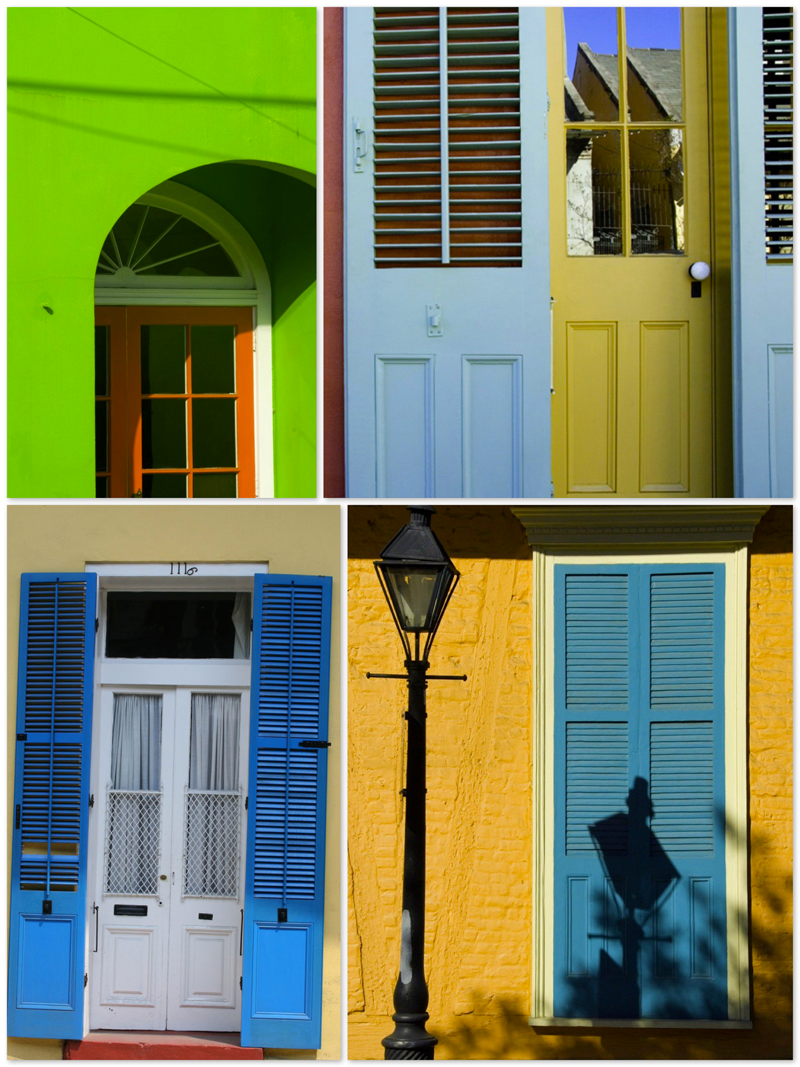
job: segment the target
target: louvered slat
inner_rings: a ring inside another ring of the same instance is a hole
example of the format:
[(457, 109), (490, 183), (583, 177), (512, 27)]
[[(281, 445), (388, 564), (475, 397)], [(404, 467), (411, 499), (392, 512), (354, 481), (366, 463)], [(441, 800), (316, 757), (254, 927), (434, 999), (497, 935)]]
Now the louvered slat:
[(518, 8), (448, 8), (448, 87), (451, 263), (455, 266), (520, 266), (522, 261), (521, 140), (519, 22)]
[(316, 862), (316, 825), (318, 757), (315, 751), (289, 751), (289, 779), (287, 784), (287, 754), (286, 750), (264, 749), (258, 752), (255, 824), (254, 893), (256, 897), (290, 900), (313, 899), (315, 894)]
[(793, 252), (793, 10), (789, 8), (764, 8), (762, 20), (762, 39), (764, 118), (765, 208), (765, 232), (767, 259), (791, 257)]
[[(567, 722), (566, 728), (566, 850), (568, 854), (594, 852), (596, 848), (592, 831), (602, 840), (602, 851), (606, 854), (623, 854), (627, 852), (627, 819), (624, 814), (628, 789), (628, 724), (623, 722)], [(597, 824), (603, 820), (610, 820), (601, 828), (597, 829)]]
[(623, 574), (571, 574), (566, 576), (565, 600), (566, 624), (566, 706), (572, 708), (628, 708), (628, 635), (629, 623), (628, 576)]
[(374, 14), (375, 109), (374, 114), (375, 175), (374, 186), (375, 266), (430, 266), (442, 262), (442, 231), (439, 18), (438, 8), (376, 8)]
[(56, 582), (32, 585), (30, 592), (28, 658), (26, 668), (25, 729), (32, 732), (55, 730), (80, 733), (83, 725), (84, 652), (86, 591), (83, 583), (58, 583), (58, 598), (56, 606)]
[(707, 721), (692, 722), (652, 722), (650, 736), (650, 790), (653, 809), (651, 851), (659, 848), (668, 852), (714, 853), (713, 723)]
[[(519, 266), (522, 262), (520, 69), (518, 8), (447, 9), (446, 76), (440, 51), (441, 17), (439, 8), (376, 8), (374, 12), (374, 125), (375, 165), (374, 192), (375, 262), (377, 267), (483, 266)], [(447, 130), (442, 130), (442, 109), (447, 117)]]
[(256, 653), (259, 658), (258, 668), (261, 679), (258, 708), (258, 732), (263, 737), (317, 737), (319, 729), (322, 615), (323, 598), (321, 589), (310, 586), (274, 585), (265, 588), (262, 607), (262, 646)]
[(712, 573), (689, 573), (685, 574), (655, 574), (650, 577), (650, 707), (706, 709), (713, 707), (714, 639), (714, 581)]

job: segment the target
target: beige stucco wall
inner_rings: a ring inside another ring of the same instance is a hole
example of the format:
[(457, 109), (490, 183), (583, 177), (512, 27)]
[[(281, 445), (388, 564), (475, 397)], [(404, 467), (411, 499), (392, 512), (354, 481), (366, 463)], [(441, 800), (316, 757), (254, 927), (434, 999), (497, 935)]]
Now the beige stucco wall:
[[(104, 502), (96, 505), (8, 505), (8, 526), (8, 804), (12, 805), (19, 620), (20, 575), (24, 572), (82, 572), (87, 562), (142, 562), (186, 560), (192, 562), (268, 561), (270, 573), (329, 575), (333, 577), (330, 724), (331, 751), (328, 778), (322, 1040), (316, 1059), (340, 1059), (340, 765), (341, 711), (340, 707), (341, 607), (340, 507), (323, 505), (238, 504), (234, 505), (153, 505)], [(61, 1059), (61, 1043), (9, 1038), (8, 1056), (14, 1059)], [(297, 1058), (297, 1053), (268, 1053), (268, 1058)], [(12, 866), (8, 841), (8, 871)]]

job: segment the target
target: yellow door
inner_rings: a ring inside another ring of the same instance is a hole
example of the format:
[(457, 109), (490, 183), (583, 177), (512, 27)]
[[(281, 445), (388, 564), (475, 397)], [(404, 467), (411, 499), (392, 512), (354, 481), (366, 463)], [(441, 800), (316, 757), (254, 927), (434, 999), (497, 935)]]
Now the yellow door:
[(553, 306), (553, 477), (555, 496), (713, 496), (713, 376), (712, 285), (691, 285), (690, 264), (711, 261), (708, 98), (706, 64), (706, 12), (702, 8), (569, 8), (548, 10), (548, 70), (550, 106), (551, 276)]

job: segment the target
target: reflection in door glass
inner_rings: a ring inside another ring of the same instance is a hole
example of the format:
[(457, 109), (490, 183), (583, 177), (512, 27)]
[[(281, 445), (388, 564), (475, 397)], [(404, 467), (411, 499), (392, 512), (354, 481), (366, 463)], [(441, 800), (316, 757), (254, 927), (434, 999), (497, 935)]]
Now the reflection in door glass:
[(615, 8), (601, 7), (565, 7), (563, 11), (566, 52), (565, 85), (565, 116), (567, 122), (619, 121), (619, 76), (617, 14)]
[(621, 255), (622, 249), (621, 164), (619, 131), (567, 130), (567, 228), (568, 254), (578, 256), (607, 255)]
[(628, 103), (630, 120), (634, 122), (653, 121), (682, 121), (681, 7), (647, 7), (643, 8), (626, 8)]
[(685, 233), (684, 180), (681, 131), (676, 129), (631, 131), (629, 144), (630, 158), (631, 243), (633, 254), (662, 253), (683, 253)]

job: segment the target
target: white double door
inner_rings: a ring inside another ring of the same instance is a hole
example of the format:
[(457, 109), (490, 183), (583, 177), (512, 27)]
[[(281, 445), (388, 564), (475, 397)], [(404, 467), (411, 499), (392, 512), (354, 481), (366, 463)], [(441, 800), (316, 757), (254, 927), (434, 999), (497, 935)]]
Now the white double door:
[(99, 726), (95, 735), (93, 869), (89, 924), (90, 1029), (239, 1031), (241, 1019), (242, 932), (246, 825), (245, 805), (249, 690), (239, 687), (196, 688), (187, 686), (101, 686)]

